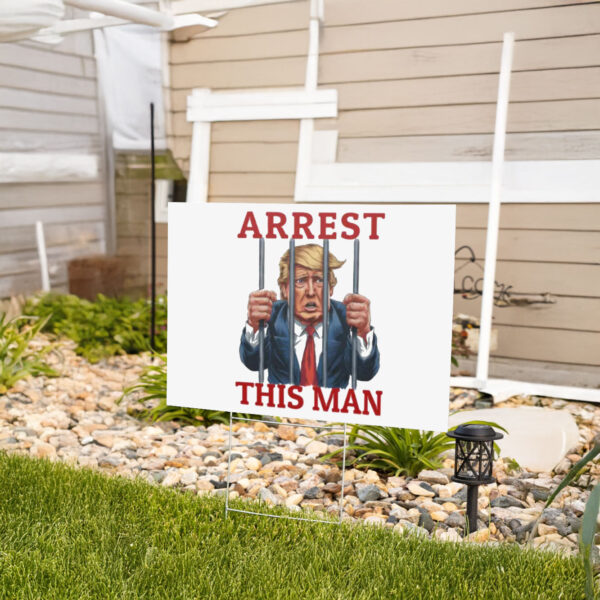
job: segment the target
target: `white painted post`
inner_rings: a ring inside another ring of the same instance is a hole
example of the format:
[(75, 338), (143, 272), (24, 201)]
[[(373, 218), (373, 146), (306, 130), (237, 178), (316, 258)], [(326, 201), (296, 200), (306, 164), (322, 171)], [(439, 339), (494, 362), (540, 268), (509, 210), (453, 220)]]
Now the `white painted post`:
[[(295, 186), (295, 200), (301, 202), (304, 198), (304, 189), (310, 178), (314, 123), (314, 119), (301, 119), (300, 124)], [(317, 89), (318, 81), (318, 67), (320, 22), (323, 17), (323, 0), (311, 0), (309, 32), (309, 46), (307, 60), (305, 80), (305, 91), (309, 92)]]
[(50, 291), (50, 281), (49, 277), (47, 256), (43, 224), (39, 219), (36, 223), (36, 237), (37, 247), (40, 265), (40, 269), (42, 285), (42, 289), (45, 293)]
[(499, 83), (492, 162), (491, 194), (489, 203), (484, 270), (484, 275), (480, 321), (480, 332), (476, 376), (478, 387), (484, 386), (488, 378), (490, 345), (495, 279), (500, 210), (500, 202), (505, 146), (507, 115), (510, 87), (510, 82), (515, 36), (513, 32), (506, 32), (503, 38), (502, 56)]
[[(195, 121), (193, 125), (192, 141), (189, 170), (189, 178), (187, 190), (187, 202), (194, 203), (202, 203), (207, 201), (208, 192), (210, 156), (211, 122)], [(193, 92), (194, 102), (200, 97), (207, 98), (210, 94), (210, 89), (198, 89)]]

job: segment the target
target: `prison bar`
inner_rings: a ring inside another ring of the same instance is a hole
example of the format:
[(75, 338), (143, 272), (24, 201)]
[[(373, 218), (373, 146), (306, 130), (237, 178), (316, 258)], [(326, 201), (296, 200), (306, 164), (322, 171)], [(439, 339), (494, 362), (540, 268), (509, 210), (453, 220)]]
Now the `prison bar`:
[(289, 247), (288, 292), (288, 316), (289, 338), (289, 383), (294, 384), (295, 341), (295, 259), (295, 240), (290, 238)]
[[(264, 381), (264, 320), (260, 320), (259, 325), (259, 383), (263, 383)], [(264, 289), (265, 252), (265, 245), (264, 238), (259, 238), (259, 290)]]
[[(357, 375), (357, 344), (358, 344), (356, 327), (352, 327), (352, 352), (351, 375), (351, 383), (352, 389), (356, 389)], [(359, 288), (359, 250), (360, 250), (358, 237), (354, 241), (353, 270), (353, 294), (358, 294)]]
[(323, 325), (322, 332), (322, 387), (327, 387), (327, 368), (328, 364), (327, 360), (328, 356), (327, 350), (329, 326), (329, 240), (323, 240), (323, 279), (322, 302), (322, 310), (323, 314), (322, 321)]

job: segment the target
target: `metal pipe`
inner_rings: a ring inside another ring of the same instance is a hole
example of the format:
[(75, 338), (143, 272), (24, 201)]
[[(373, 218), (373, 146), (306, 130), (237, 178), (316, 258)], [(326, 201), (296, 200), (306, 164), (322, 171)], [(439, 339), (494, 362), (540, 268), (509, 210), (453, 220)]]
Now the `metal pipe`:
[[(351, 375), (352, 389), (356, 389), (357, 377), (357, 360), (358, 344), (356, 327), (352, 327), (352, 356)], [(354, 240), (353, 271), (353, 294), (358, 294), (359, 288), (359, 253), (360, 247), (358, 238)]]
[[(259, 383), (263, 383), (264, 381), (264, 320), (260, 320), (259, 325), (259, 369)], [(265, 250), (265, 245), (264, 238), (259, 238), (259, 290), (264, 289)]]
[(295, 347), (295, 259), (295, 240), (290, 238), (289, 247), (288, 282), (288, 317), (289, 339), (289, 383), (294, 385), (294, 369)]
[(468, 532), (471, 533), (477, 531), (478, 501), (478, 485), (467, 485), (467, 524)]
[(150, 103), (150, 129), (151, 151), (151, 232), (151, 320), (150, 345), (152, 352), (156, 351), (155, 339), (156, 319), (156, 217), (155, 213), (156, 209), (155, 205), (156, 201), (155, 194), (156, 179), (155, 172), (155, 147), (154, 124), (154, 103)]
[(162, 28), (163, 29), (172, 29), (174, 25), (174, 18), (170, 15), (122, 0), (64, 0), (64, 4), (76, 7), (83, 10), (100, 13), (138, 23)]
[(322, 301), (322, 307), (323, 313), (322, 322), (323, 326), (322, 331), (322, 387), (327, 387), (328, 352), (327, 352), (329, 325), (329, 240), (323, 240), (323, 278)]

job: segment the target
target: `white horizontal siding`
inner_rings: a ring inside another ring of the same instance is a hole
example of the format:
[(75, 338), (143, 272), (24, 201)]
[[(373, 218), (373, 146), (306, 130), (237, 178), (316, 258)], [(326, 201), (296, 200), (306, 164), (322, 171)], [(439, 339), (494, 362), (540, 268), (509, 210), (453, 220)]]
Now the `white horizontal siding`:
[(0, 297), (35, 291), (41, 287), (35, 237), (35, 224), (39, 219), (44, 225), (52, 287), (63, 289), (67, 287), (67, 264), (70, 259), (104, 251), (106, 223), (106, 185), (102, 171), (103, 158), (102, 126), (98, 107), (96, 70), (91, 33), (86, 32), (69, 36), (55, 47), (29, 41), (0, 45), (0, 158), (4, 166), (0, 177)]

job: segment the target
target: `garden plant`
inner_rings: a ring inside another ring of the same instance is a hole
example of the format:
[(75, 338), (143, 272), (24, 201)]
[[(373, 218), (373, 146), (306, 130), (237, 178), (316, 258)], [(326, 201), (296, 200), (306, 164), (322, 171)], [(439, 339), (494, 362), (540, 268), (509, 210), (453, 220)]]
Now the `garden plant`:
[[(135, 300), (110, 298), (99, 294), (94, 302), (71, 295), (49, 293), (30, 298), (23, 309), (24, 314), (37, 316), (44, 319), (43, 331), (66, 336), (77, 343), (76, 352), (91, 362), (98, 362), (100, 359), (119, 354), (134, 354), (150, 350), (151, 307), (148, 301), (144, 299)], [(155, 343), (157, 352), (166, 352), (167, 296), (159, 296), (156, 306), (156, 320)]]
[(57, 375), (56, 371), (47, 364), (45, 357), (52, 349), (51, 345), (36, 348), (32, 348), (32, 341), (45, 324), (47, 320), (31, 317), (17, 317), (9, 320), (4, 313), (0, 313), (0, 395), (3, 394), (19, 380), (29, 376), (36, 376), (40, 375), (53, 376)]
[[(597, 483), (592, 490), (585, 507), (579, 539), (579, 547), (585, 571), (585, 588), (586, 600), (593, 600), (596, 596), (594, 575), (597, 570), (596, 565), (599, 559), (595, 558), (594, 546), (597, 530), (597, 524), (600, 508), (600, 483)], [(588, 466), (600, 453), (600, 435), (595, 435), (591, 449), (576, 463), (572, 466), (563, 479), (546, 500), (545, 508), (549, 507), (561, 492), (584, 472)], [(534, 524), (529, 540), (531, 544), (535, 536), (541, 516)]]

